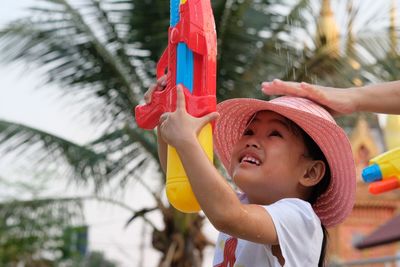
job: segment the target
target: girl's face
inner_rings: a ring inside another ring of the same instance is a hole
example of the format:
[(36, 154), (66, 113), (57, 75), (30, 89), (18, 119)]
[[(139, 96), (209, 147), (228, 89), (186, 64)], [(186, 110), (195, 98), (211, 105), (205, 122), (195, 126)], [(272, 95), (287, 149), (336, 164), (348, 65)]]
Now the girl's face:
[(257, 113), (255, 117), (249, 124), (243, 135), (234, 147), (232, 154), (230, 170), (232, 174), (233, 181), (248, 197), (250, 203), (266, 205), (270, 204), (283, 198), (300, 197), (304, 189), (299, 182), (300, 178), (303, 177), (307, 169), (310, 159), (306, 157), (307, 151), (301, 134), (293, 131), (286, 118), (274, 112), (268, 111), (262, 111)]

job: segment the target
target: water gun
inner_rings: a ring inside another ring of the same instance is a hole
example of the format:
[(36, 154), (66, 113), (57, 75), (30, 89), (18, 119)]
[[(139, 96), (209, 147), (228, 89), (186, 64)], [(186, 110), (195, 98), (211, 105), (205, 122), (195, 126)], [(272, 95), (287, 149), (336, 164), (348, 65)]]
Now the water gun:
[(374, 158), (369, 161), (369, 166), (365, 168), (362, 172), (362, 177), (365, 182), (370, 183), (369, 188), (369, 192), (373, 194), (378, 194), (392, 190), (400, 187), (400, 146), (399, 148), (393, 149)]
[[(217, 40), (214, 19), (210, 0), (170, 0), (170, 26), (168, 32), (168, 45), (157, 65), (157, 77), (159, 78), (166, 74), (167, 84), (164, 90), (154, 92), (149, 104), (135, 106), (135, 118), (138, 126), (144, 129), (153, 129), (157, 126), (160, 116), (166, 112), (173, 112), (176, 108), (176, 84), (183, 84), (187, 111), (191, 116), (200, 117), (216, 110), (216, 68)], [(167, 158), (166, 191), (169, 202), (177, 209), (186, 213), (199, 212), (200, 207), (193, 193), (180, 159), (174, 147), (168, 146)], [(212, 135), (212, 127), (209, 123), (201, 131), (198, 137), (199, 141), (211, 162), (213, 161)]]

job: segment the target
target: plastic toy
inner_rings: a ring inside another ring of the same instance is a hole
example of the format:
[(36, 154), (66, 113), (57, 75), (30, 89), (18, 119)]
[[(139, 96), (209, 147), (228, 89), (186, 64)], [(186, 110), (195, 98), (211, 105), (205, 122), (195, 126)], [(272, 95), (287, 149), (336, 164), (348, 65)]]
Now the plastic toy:
[(370, 160), (369, 166), (364, 169), (362, 173), (362, 177), (365, 182), (370, 183), (369, 188), (370, 193), (374, 194), (378, 194), (392, 190), (400, 187), (400, 146), (399, 148), (393, 149)]
[[(170, 0), (170, 7), (171, 11), (170, 18), (170, 26), (168, 34), (168, 45), (157, 65), (157, 78), (164, 76), (167, 69), (167, 85), (164, 91), (154, 91), (151, 103), (137, 106), (135, 110), (135, 117), (138, 126), (145, 129), (153, 129), (157, 126), (160, 116), (165, 112), (175, 111), (176, 105), (176, 84), (183, 84), (187, 110), (192, 116), (200, 117), (216, 110), (216, 68), (217, 40), (214, 19), (210, 0)], [(200, 211), (200, 207), (192, 191), (191, 187), (176, 150), (168, 145), (167, 173), (166, 190), (169, 201), (178, 210), (188, 213)], [(213, 162), (212, 126), (209, 124), (203, 128), (199, 135), (199, 140), (209, 159)]]

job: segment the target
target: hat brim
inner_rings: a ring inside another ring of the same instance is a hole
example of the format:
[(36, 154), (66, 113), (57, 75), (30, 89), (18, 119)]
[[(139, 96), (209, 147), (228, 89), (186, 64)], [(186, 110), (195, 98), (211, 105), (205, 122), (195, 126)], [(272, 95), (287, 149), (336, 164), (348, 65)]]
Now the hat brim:
[(231, 99), (218, 104), (217, 111), (221, 114), (215, 125), (214, 134), (215, 151), (225, 168), (229, 173), (230, 160), (233, 147), (241, 137), (252, 115), (258, 111), (267, 110), (275, 112), (291, 120), (304, 130), (316, 143), (324, 154), (328, 162), (331, 173), (331, 181), (326, 192), (319, 197), (313, 206), (314, 210), (319, 217), (322, 223), (327, 227), (331, 227), (343, 221), (350, 213), (354, 205), (355, 198), (356, 176), (354, 161), (349, 141), (344, 131), (331, 119), (327, 118), (323, 112), (311, 113), (307, 111), (307, 106), (300, 101), (294, 106), (289, 106), (279, 102), (274, 103), (255, 99), (241, 98), (243, 99)]

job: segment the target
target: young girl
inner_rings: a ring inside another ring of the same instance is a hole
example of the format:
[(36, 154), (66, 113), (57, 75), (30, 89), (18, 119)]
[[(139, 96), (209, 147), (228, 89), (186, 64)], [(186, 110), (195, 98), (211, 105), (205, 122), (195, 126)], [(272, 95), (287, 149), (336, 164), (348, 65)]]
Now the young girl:
[[(326, 242), (324, 226), (330, 227), (342, 222), (351, 211), (354, 202), (355, 188), (355, 169), (349, 142), (344, 132), (335, 122), (328, 112), (309, 100), (291, 97), (281, 97), (268, 102), (254, 99), (233, 99), (220, 103), (217, 108), (218, 113), (212, 113), (200, 118), (194, 118), (186, 112), (184, 95), (182, 87), (178, 85), (177, 108), (175, 112), (162, 114), (158, 128), (159, 138), (159, 153), (162, 166), (166, 167), (165, 142), (175, 147), (180, 157), (196, 197), (203, 211), (210, 221), (220, 232), (217, 243), (214, 259), (214, 266), (247, 266), (323, 266)], [(214, 131), (216, 152), (222, 163), (241, 192), (237, 194), (219, 173), (209, 160), (197, 140), (197, 134), (204, 125), (217, 119)], [(151, 101), (148, 95), (146, 101)]]

